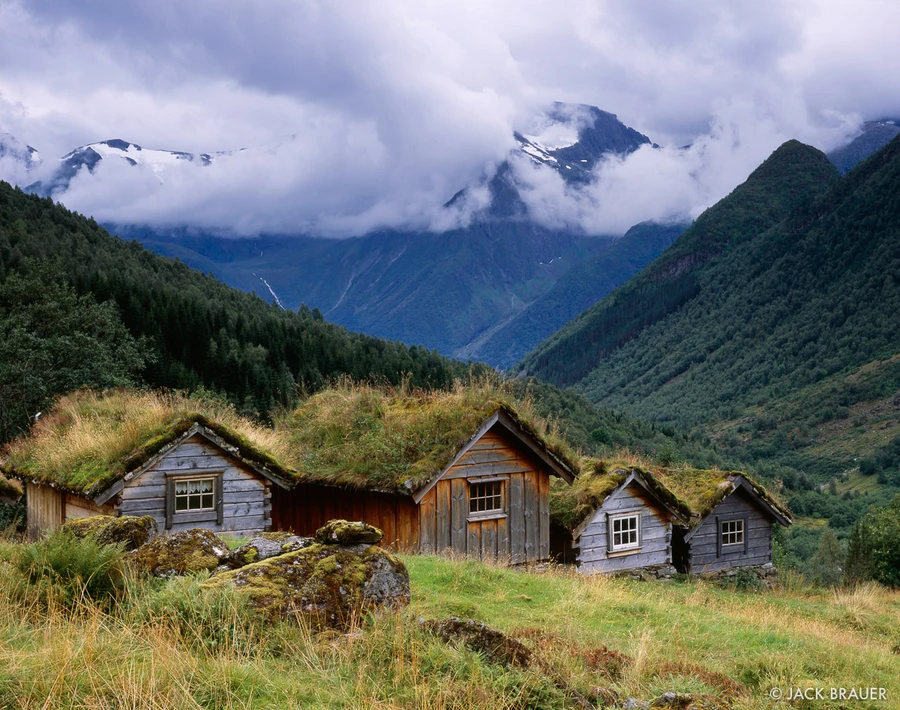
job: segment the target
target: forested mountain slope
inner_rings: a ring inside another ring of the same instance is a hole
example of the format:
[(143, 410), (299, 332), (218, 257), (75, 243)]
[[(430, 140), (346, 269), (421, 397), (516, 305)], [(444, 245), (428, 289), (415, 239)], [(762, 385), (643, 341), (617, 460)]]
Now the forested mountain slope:
[(151, 356), (142, 373), (144, 381), (155, 386), (182, 387), (206, 386), (223, 392), (250, 411), (267, 412), (277, 404), (290, 402), (297, 388), (314, 389), (338, 375), (377, 378), (396, 383), (408, 371), (413, 385), (445, 386), (468, 370), (466, 365), (448, 360), (431, 351), (354, 333), (324, 321), (319, 313), (303, 307), (299, 312), (286, 311), (193, 270), (179, 262), (153, 254), (134, 242), (126, 242), (111, 236), (93, 221), (0, 181), (0, 283), (13, 273), (40, 273), (44, 262), (56, 261), (65, 279), (81, 294), (91, 294), (98, 302), (113, 301), (124, 324), (134, 336), (149, 338)]
[(707, 296), (715, 298), (717, 285), (707, 282), (703, 277), (738, 246), (747, 242), (787, 217), (795, 209), (810, 202), (839, 179), (837, 171), (819, 150), (790, 140), (777, 150), (727, 197), (703, 213), (688, 230), (643, 271), (567, 324), (523, 359), (520, 367), (529, 373), (560, 385), (579, 383), (613, 354), (644, 331), (698, 298), (704, 285), (714, 291)]
[[(578, 386), (591, 400), (660, 422), (729, 433), (734, 449), (757, 459), (773, 459), (826, 476), (854, 467), (857, 459), (886, 450), (885, 436), (896, 430), (900, 381), (900, 332), (897, 328), (900, 296), (900, 139), (896, 139), (813, 200), (801, 200), (791, 215), (707, 262), (704, 268), (694, 271), (693, 296), (634, 335), (603, 352), (590, 371), (580, 373)], [(602, 327), (587, 333), (574, 322), (542, 351), (545, 363), (553, 363), (576, 338), (584, 342), (605, 337)], [(616, 305), (617, 292), (600, 304), (604, 324), (626, 315)], [(793, 165), (809, 176), (818, 163), (794, 161)], [(739, 195), (738, 191), (708, 212), (718, 211)], [(560, 373), (545, 366), (548, 375), (560, 381)], [(803, 154), (803, 147), (789, 145), (790, 153)], [(763, 168), (784, 155), (782, 147)]]
[(461, 355), (486, 362), (504, 369), (512, 367), (529, 351), (560, 327), (644, 268), (687, 228), (687, 224), (662, 224), (646, 222), (635, 226), (605, 249), (578, 264), (559, 278), (553, 287), (511, 320), (472, 347), (462, 351)]

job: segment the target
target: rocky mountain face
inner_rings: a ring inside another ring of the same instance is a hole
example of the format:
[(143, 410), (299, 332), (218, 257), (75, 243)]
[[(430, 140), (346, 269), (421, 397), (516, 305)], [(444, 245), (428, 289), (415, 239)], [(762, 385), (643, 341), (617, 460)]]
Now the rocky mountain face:
[[(159, 230), (133, 225), (109, 225), (119, 235), (136, 239), (161, 254), (177, 257), (196, 269), (214, 273), (231, 285), (252, 291), (291, 310), (304, 302), (346, 328), (432, 348), (449, 355), (485, 357), (473, 350), (473, 344), (529, 306), (574, 265), (607, 249), (613, 243), (613, 236), (588, 236), (569, 229), (548, 229), (530, 219), (511, 161), (528, 159), (541, 168), (556, 171), (570, 184), (583, 183), (604, 155), (624, 155), (651, 143), (648, 138), (619, 122), (614, 115), (592, 107), (556, 104), (523, 133), (516, 133), (517, 148), (484, 182), (459, 191), (446, 206), (468, 199), (469, 190), (488, 187), (491, 204), (475, 214), (469, 225), (440, 233), (391, 230), (340, 240), (278, 234), (238, 240), (184, 229)], [(629, 255), (611, 268), (623, 279), (633, 274), (644, 261), (632, 262)], [(112, 147), (120, 157), (140, 158), (134, 145), (117, 143)], [(172, 153), (173, 159), (214, 160), (216, 156), (196, 156)], [(646, 243), (653, 256), (664, 246), (651, 239)], [(95, 161), (84, 149), (70, 155)], [(92, 152), (111, 154), (109, 145), (100, 150), (91, 145)], [(619, 248), (608, 255), (610, 260), (628, 249)], [(551, 322), (557, 328), (565, 316)]]
[(866, 158), (886, 145), (900, 133), (900, 127), (897, 120), (868, 121), (863, 124), (860, 134), (849, 143), (830, 152), (828, 157), (841, 173), (845, 174)]

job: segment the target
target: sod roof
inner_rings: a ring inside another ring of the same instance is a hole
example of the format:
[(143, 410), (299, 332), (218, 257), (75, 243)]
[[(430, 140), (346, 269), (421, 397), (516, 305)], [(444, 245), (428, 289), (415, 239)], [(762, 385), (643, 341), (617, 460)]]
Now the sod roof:
[(0, 469), (3, 473), (20, 479), (48, 485), (89, 497), (96, 497), (130, 472), (137, 470), (178, 441), (196, 424), (200, 424), (223, 441), (234, 455), (274, 479), (288, 483), (294, 480), (296, 474), (283, 460), (284, 450), (274, 432), (240, 417), (228, 406), (216, 401), (185, 397), (177, 394), (121, 390), (100, 393), (84, 390), (62, 397), (49, 413), (35, 424), (30, 434), (7, 445)]
[(571, 486), (551, 485), (550, 498), (550, 509), (551, 523), (573, 532), (596, 511), (632, 474), (658, 500), (685, 521), (690, 519), (691, 511), (688, 505), (660, 482), (656, 476), (648, 469), (635, 466), (604, 464), (595, 460), (586, 459), (582, 464), (582, 474), (577, 477)]
[(496, 413), (501, 410), (532, 439), (545, 456), (574, 476), (579, 469), (567, 444), (533, 413), (528, 402), (517, 402), (499, 387), (458, 386), (451, 391), (401, 391), (357, 385), (331, 388), (310, 397), (288, 417), (277, 423), (277, 428), (289, 444), (291, 464), (298, 470), (298, 480), (350, 487), (412, 494), (438, 476)]
[(579, 470), (565, 442), (531, 411), (528, 402), (516, 402), (501, 389), (493, 386), (459, 386), (449, 392), (423, 392), (344, 384), (323, 391), (307, 399), (293, 412), (279, 419), (272, 428), (252, 423), (219, 402), (168, 394), (119, 390), (103, 393), (80, 391), (61, 398), (49, 414), (36, 423), (30, 434), (8, 445), (0, 470), (8, 475), (95, 497), (177, 441), (198, 422), (225, 441), (238, 457), (287, 483), (312, 482), (337, 486), (411, 494), (441, 473), (499, 409), (532, 438), (540, 452), (573, 476)]
[(688, 528), (694, 528), (725, 498), (734, 491), (741, 478), (747, 482), (753, 492), (787, 521), (791, 521), (791, 515), (784, 502), (742, 472), (682, 468), (640, 467), (628, 465), (606, 464), (592, 460), (585, 460), (582, 465), (583, 472), (571, 486), (551, 484), (550, 503), (551, 522), (572, 532), (599, 508), (626, 480), (629, 474), (635, 473), (656, 497), (679, 515)]
[(690, 527), (696, 527), (723, 500), (735, 490), (740, 479), (745, 480), (753, 493), (790, 523), (792, 517), (786, 505), (781, 499), (744, 473), (737, 471), (703, 470), (688, 468), (661, 468), (654, 471), (657, 478), (663, 485), (688, 504), (692, 512)]

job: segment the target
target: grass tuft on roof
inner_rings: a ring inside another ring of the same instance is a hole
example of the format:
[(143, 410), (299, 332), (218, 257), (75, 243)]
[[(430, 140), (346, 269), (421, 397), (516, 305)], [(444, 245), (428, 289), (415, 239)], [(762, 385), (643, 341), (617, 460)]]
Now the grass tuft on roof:
[(291, 477), (291, 471), (281, 463), (286, 453), (283, 440), (272, 430), (238, 415), (232, 407), (212, 396), (189, 396), (179, 393), (118, 389), (104, 392), (80, 390), (60, 398), (49, 413), (36, 422), (29, 434), (7, 445), (2, 467), (4, 473), (88, 496), (97, 495), (125, 474), (142, 466), (154, 455), (185, 433), (195, 421), (206, 425), (238, 451), (239, 455), (284, 477)]
[(639, 475), (652, 493), (680, 516), (683, 522), (693, 528), (716, 507), (735, 488), (731, 480), (738, 476), (743, 477), (760, 497), (786, 518), (792, 519), (785, 503), (777, 493), (767, 490), (743, 472), (697, 469), (686, 465), (678, 467), (663, 467), (653, 464), (647, 459), (623, 449), (609, 460), (602, 461), (591, 458), (582, 459), (581, 472), (572, 486), (563, 485), (561, 481), (552, 481), (550, 491), (550, 515), (552, 524), (572, 532), (598, 509), (606, 500), (627, 478), (633, 472)]
[(691, 527), (697, 524), (707, 515), (734, 489), (732, 479), (738, 476), (743, 477), (760, 497), (790, 521), (791, 515), (786, 504), (778, 494), (766, 489), (742, 471), (703, 470), (686, 467), (680, 468), (661, 468), (654, 470), (655, 476), (663, 485), (688, 504), (692, 512)]
[(516, 400), (509, 387), (495, 377), (466, 382), (457, 381), (450, 391), (426, 391), (402, 385), (396, 388), (344, 381), (307, 399), (293, 413), (275, 425), (289, 443), (291, 464), (299, 471), (299, 480), (357, 488), (376, 489), (409, 494), (415, 491), (441, 472), (495, 412), (501, 408), (542, 443), (549, 456), (570, 470), (577, 471), (574, 454), (552, 423), (538, 416), (530, 400)]
[(211, 396), (192, 396), (168, 392), (117, 390), (100, 393), (84, 390), (61, 397), (51, 411), (34, 425), (30, 434), (9, 444), (1, 468), (8, 474), (88, 496), (96, 496), (127, 473), (136, 470), (199, 422), (214, 431), (244, 458), (283, 479), (410, 494), (440, 472), (499, 407), (542, 442), (548, 455), (569, 470), (577, 471), (574, 456), (553, 424), (537, 416), (529, 399), (515, 400), (510, 388), (495, 378), (463, 383), (458, 381), (450, 391), (425, 391), (402, 385), (396, 388), (343, 381), (306, 399), (295, 411), (278, 417), (273, 428), (260, 425), (238, 415), (232, 407)]

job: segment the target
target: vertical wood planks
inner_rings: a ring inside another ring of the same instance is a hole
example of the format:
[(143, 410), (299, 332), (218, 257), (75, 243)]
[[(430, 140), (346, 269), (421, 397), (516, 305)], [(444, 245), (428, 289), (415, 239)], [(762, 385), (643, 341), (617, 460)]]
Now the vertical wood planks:
[(434, 490), (436, 497), (436, 551), (441, 552), (451, 547), (451, 482), (442, 480), (437, 483)]
[[(436, 548), (436, 509), (435, 511), (436, 490), (432, 489), (422, 500), (419, 505), (420, 539), (419, 550), (424, 553), (431, 554), (435, 552)], [(409, 540), (410, 545), (413, 541)]]
[(455, 478), (451, 483), (451, 546), (454, 552), (465, 554), (467, 550), (467, 484), (465, 480)]
[(509, 531), (511, 560), (514, 565), (525, 561), (525, 529), (524, 506), (524, 475), (511, 475), (508, 483), (509, 489)]
[(493, 560), (497, 559), (497, 520), (489, 520), (481, 523), (481, 558), (484, 560)]
[(508, 563), (510, 559), (511, 553), (509, 533), (509, 512), (506, 517), (497, 520), (497, 556), (503, 563)]
[(549, 476), (543, 473), (537, 473), (539, 488), (539, 509), (538, 517), (540, 522), (539, 533), (539, 543), (538, 558), (542, 560), (548, 559), (550, 555), (549, 536), (549, 529), (550, 525), (549, 520)]
[(539, 500), (537, 481), (535, 471), (524, 475), (525, 490), (524, 507), (525, 533), (525, 561), (532, 561), (537, 560), (539, 540), (538, 530), (539, 522), (538, 508)]

